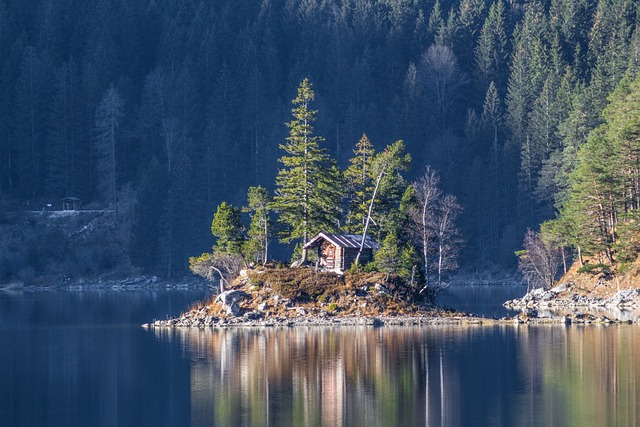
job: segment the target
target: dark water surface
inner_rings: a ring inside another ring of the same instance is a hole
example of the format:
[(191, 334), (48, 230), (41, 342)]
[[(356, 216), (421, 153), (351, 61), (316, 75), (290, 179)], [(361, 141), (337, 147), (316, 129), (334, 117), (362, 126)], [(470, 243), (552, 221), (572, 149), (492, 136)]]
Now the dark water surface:
[(438, 295), (436, 301), (439, 305), (452, 307), (458, 310), (489, 318), (499, 318), (507, 316), (513, 316), (514, 312), (506, 309), (502, 304), (506, 301), (516, 298), (520, 298), (526, 294), (527, 290), (526, 286), (496, 285), (497, 286), (485, 285), (472, 285), (468, 286), (452, 285), (441, 291)]
[(341, 425), (364, 426), (631, 426), (640, 424), (640, 333), (637, 325), (598, 326), (476, 327), (363, 327), (146, 331), (139, 324), (181, 312), (207, 291), (129, 292), (45, 292), (12, 294), (0, 293), (0, 426), (266, 426)]

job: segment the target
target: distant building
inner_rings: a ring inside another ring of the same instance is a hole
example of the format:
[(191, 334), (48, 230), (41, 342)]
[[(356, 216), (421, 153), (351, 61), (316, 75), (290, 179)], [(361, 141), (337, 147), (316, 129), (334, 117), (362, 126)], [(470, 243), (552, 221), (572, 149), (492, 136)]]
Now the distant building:
[(79, 198), (75, 197), (66, 197), (62, 199), (61, 198), (62, 205), (62, 209), (63, 211), (67, 211), (80, 210), (81, 206), (81, 201)]
[[(320, 233), (305, 245), (303, 249), (316, 249), (318, 256), (318, 266), (323, 269), (330, 270), (341, 273), (349, 269), (355, 261), (361, 245), (362, 235), (346, 234), (332, 234)], [(371, 238), (367, 236), (359, 261), (361, 265), (367, 264), (373, 260), (373, 252), (381, 246)]]

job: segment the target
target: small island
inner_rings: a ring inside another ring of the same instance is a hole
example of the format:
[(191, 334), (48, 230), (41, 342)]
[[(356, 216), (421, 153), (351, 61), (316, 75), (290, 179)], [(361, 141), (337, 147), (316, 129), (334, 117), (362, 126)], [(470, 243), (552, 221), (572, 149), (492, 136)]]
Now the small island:
[[(428, 166), (418, 180), (409, 183), (401, 174), (409, 168), (411, 158), (400, 139), (378, 152), (365, 134), (357, 143), (348, 167), (342, 172), (321, 144), (324, 138), (314, 135), (312, 124), (316, 118), (316, 111), (311, 108), (315, 95), (309, 80), (305, 78), (299, 86), (292, 111), (293, 118), (288, 124), (289, 136), (280, 147), (283, 151), (273, 196), (263, 186), (249, 187), (246, 205), (242, 209), (223, 201), (217, 208), (211, 224), (211, 231), (216, 240), (211, 252), (188, 260), (193, 273), (219, 283), (219, 294), (176, 319), (154, 322), (154, 326), (201, 326), (307, 324), (460, 323), (479, 323), (479, 319), (439, 308), (433, 304), (433, 298), (439, 289), (446, 287), (449, 274), (457, 268), (457, 259), (462, 243), (456, 223), (461, 208), (455, 197), (441, 191), (439, 175)], [(270, 261), (270, 242), (275, 237), (294, 251), (289, 264)], [(241, 216), (248, 213), (248, 221)]]
[(319, 271), (314, 268), (291, 268), (280, 265), (242, 271), (230, 289), (215, 296), (210, 300), (196, 305), (178, 318), (153, 322), (146, 327), (198, 327), (271, 326), (399, 325), (445, 324), (480, 324), (493, 321), (446, 309), (420, 299), (410, 290), (399, 275), (374, 272), (347, 272), (343, 275), (330, 272)]

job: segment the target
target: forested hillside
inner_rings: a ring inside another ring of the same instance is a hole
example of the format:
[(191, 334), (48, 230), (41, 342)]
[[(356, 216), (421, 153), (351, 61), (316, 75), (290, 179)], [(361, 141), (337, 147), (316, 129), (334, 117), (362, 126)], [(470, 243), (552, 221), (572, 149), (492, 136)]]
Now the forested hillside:
[[(84, 202), (115, 208), (120, 194), (134, 195), (136, 205), (128, 251), (136, 265), (159, 274), (181, 274), (187, 270), (187, 259), (211, 248), (210, 226), (215, 206), (225, 200), (241, 206), (249, 186), (261, 185), (273, 189), (289, 121), (296, 88), (306, 76), (313, 82), (318, 113), (315, 129), (331, 157), (344, 169), (364, 132), (377, 150), (401, 138), (413, 160), (408, 179), (422, 175), (427, 164), (439, 172), (444, 190), (457, 196), (464, 209), (460, 223), (466, 246), (462, 263), (468, 267), (512, 266), (526, 229), (554, 217), (563, 204), (573, 197), (568, 185), (590, 132), (605, 122), (601, 114), (610, 94), (625, 75), (631, 83), (640, 61), (640, 11), (635, 0), (549, 0), (545, 1), (433, 0), (0, 0), (0, 198), (6, 200), (56, 200), (67, 195), (81, 197)], [(590, 140), (603, 156), (615, 149)], [(610, 107), (606, 122), (619, 119), (619, 111)], [(638, 191), (627, 200), (637, 208)]]

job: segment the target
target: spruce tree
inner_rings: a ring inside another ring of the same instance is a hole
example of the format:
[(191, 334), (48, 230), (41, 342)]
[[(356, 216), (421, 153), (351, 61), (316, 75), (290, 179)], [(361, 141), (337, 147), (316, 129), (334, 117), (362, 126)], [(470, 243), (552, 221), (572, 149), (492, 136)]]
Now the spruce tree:
[[(297, 96), (292, 102), (294, 106), (292, 112), (293, 118), (287, 125), (289, 129), (289, 136), (286, 143), (279, 146), (286, 153), (280, 158), (283, 168), (279, 170), (276, 180), (276, 190), (272, 208), (280, 214), (279, 221), (284, 227), (280, 234), (281, 241), (287, 243), (297, 240), (303, 245), (307, 243), (313, 235), (321, 231), (333, 231), (338, 229), (341, 210), (342, 191), (341, 186), (341, 175), (334, 162), (320, 145), (322, 137), (314, 135), (313, 124), (316, 118), (317, 111), (310, 108), (315, 96), (310, 82), (306, 77), (297, 89)], [(306, 254), (303, 250), (301, 262), (306, 262)]]
[(504, 89), (504, 85), (507, 57), (507, 38), (505, 30), (504, 15), (504, 7), (501, 0), (491, 5), (488, 15), (481, 30), (474, 53), (477, 70), (477, 75), (483, 89), (492, 81), (499, 85), (500, 89)]
[(214, 247), (214, 251), (225, 253), (232, 255), (240, 255), (243, 238), (242, 232), (243, 228), (240, 216), (240, 209), (223, 201), (217, 208), (216, 212), (212, 221), (211, 228), (211, 232), (218, 239)]
[(372, 168), (375, 151), (371, 143), (366, 134), (363, 134), (361, 138), (356, 145), (356, 149), (353, 151), (354, 155), (350, 160), (351, 163), (345, 172), (345, 176), (349, 197), (349, 203), (345, 227), (348, 231), (361, 234), (366, 220), (368, 206), (370, 201), (370, 196), (373, 190)]
[(243, 252), (248, 260), (254, 261), (263, 265), (268, 261), (268, 248), (272, 233), (272, 226), (270, 216), (270, 203), (271, 199), (267, 190), (260, 186), (255, 187), (249, 187), (247, 195), (247, 206), (241, 210), (250, 214), (251, 220), (247, 234), (248, 238), (243, 245)]
[(117, 152), (118, 132), (123, 116), (123, 101), (119, 91), (112, 85), (105, 93), (100, 104), (96, 110), (95, 121), (96, 126), (95, 147), (98, 157), (99, 187), (103, 194), (105, 199), (113, 204), (115, 213), (116, 221), (118, 220), (117, 187)]

